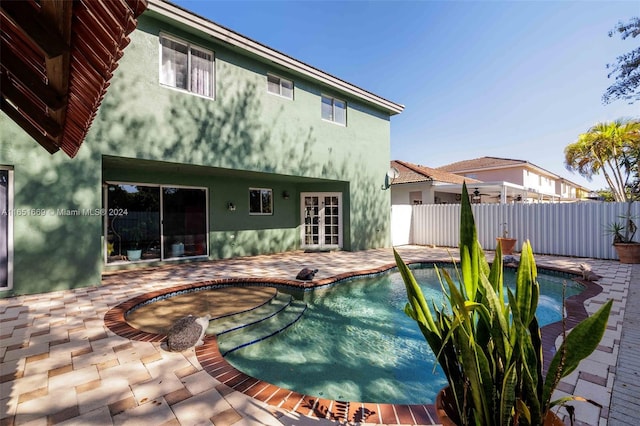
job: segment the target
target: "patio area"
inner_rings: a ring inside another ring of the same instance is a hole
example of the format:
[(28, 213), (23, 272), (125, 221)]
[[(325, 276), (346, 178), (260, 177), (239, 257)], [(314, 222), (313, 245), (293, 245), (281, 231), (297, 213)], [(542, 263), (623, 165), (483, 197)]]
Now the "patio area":
[[(353, 407), (327, 407), (326, 419), (306, 415), (282, 403), (274, 405), (236, 390), (213, 377), (202, 366), (194, 349), (174, 354), (163, 350), (158, 342), (135, 340), (122, 337), (105, 325), (105, 314), (117, 305), (139, 295), (185, 284), (225, 278), (267, 278), (275, 280), (293, 280), (300, 268), (307, 267), (320, 269), (315, 280), (323, 280), (357, 270), (371, 270), (395, 263), (390, 248), (357, 252), (305, 253), (299, 252), (216, 261), (191, 263), (104, 274), (100, 286), (43, 294), (22, 296), (0, 300), (0, 425), (141, 425), (310, 425), (353, 424)], [(584, 396), (595, 404), (575, 403), (577, 425), (631, 425), (640, 415), (640, 389), (638, 385), (640, 360), (640, 292), (637, 288), (640, 281), (640, 265), (627, 265), (614, 261), (537, 255), (538, 266), (578, 272), (579, 263), (587, 263), (599, 276), (603, 291), (585, 303), (587, 312), (592, 313), (608, 299), (614, 300), (608, 328), (597, 350), (560, 384), (559, 391)], [(404, 246), (398, 249), (405, 261), (447, 261), (457, 256), (457, 249)], [(412, 413), (402, 413), (381, 405), (371, 424), (435, 424), (428, 410), (424, 414), (432, 423), (421, 421)]]

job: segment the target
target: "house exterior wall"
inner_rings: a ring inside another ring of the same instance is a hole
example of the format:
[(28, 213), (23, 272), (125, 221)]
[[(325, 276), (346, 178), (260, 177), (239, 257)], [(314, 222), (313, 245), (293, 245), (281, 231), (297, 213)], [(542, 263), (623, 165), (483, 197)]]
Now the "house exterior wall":
[(475, 178), (485, 182), (508, 182), (523, 186), (529, 190), (538, 192), (543, 194), (560, 196), (560, 194), (556, 189), (556, 179), (547, 174), (543, 174), (531, 169), (524, 167), (515, 167), (511, 168), (487, 170), (479, 170), (464, 175)]
[[(343, 250), (359, 250), (390, 245), (390, 192), (381, 189), (390, 159), (390, 113), (359, 99), (243, 53), (183, 25), (173, 23), (155, 13), (146, 13), (140, 19), (87, 137), (77, 157), (72, 160), (60, 154), (51, 157), (4, 114), (0, 114), (0, 164), (14, 167), (15, 209), (30, 209), (26, 214), (14, 217), (14, 287), (0, 296), (98, 285), (104, 268), (104, 217), (88, 212), (103, 208), (105, 182), (122, 182), (200, 186), (208, 189), (209, 258), (218, 258), (293, 250), (300, 247), (300, 192), (342, 192)], [(210, 100), (159, 85), (159, 32), (169, 34), (215, 52), (215, 100)], [(256, 217), (247, 215), (249, 187), (272, 187), (274, 196), (274, 215)], [(321, 120), (321, 94), (339, 97), (347, 102), (347, 126), (342, 126)], [(266, 72), (294, 81), (294, 101), (267, 93)], [(225, 209), (230, 200), (238, 204), (235, 213)], [(285, 190), (292, 195), (287, 200), (280, 196)]]
[(443, 192), (438, 192), (437, 186), (434, 186), (431, 181), (425, 181), (425, 182), (398, 184), (392, 185), (390, 190), (391, 194), (391, 203), (393, 206), (402, 205), (413, 205), (412, 198), (412, 193), (420, 193), (422, 202), (417, 204), (445, 204), (460, 203), (460, 198), (456, 194)]
[(556, 192), (556, 179), (548, 175), (539, 173), (528, 169), (524, 169), (525, 179), (525, 188), (537, 191), (544, 194), (555, 195), (559, 196), (560, 194)]
[(392, 185), (390, 190), (391, 196), (391, 205), (408, 205), (413, 204), (411, 201), (411, 192), (420, 192), (422, 196), (422, 204), (430, 204), (434, 203), (434, 194), (431, 182), (420, 182), (418, 183), (411, 183)]
[(477, 179), (486, 182), (503, 182), (501, 181), (510, 182), (519, 185), (524, 185), (524, 172), (522, 168), (508, 168), (506, 169), (484, 170), (480, 170), (465, 174), (465, 176)]
[(560, 194), (562, 198), (575, 199), (580, 198), (584, 195), (582, 190), (578, 187), (566, 181), (562, 180), (557, 180), (555, 183), (556, 193)]

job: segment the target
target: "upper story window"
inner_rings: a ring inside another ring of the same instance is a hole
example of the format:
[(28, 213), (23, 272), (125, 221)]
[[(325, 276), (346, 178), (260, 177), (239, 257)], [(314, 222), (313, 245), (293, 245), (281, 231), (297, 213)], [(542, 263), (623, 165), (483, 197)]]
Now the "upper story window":
[(161, 47), (160, 76), (160, 83), (172, 87), (190, 92), (199, 95), (212, 98), (214, 97), (214, 56), (213, 52), (194, 46), (184, 41), (172, 38), (162, 35), (160, 38)]
[(284, 97), (288, 99), (293, 99), (293, 82), (270, 74), (267, 74), (267, 89), (269, 93), (275, 94)]
[(342, 100), (328, 96), (322, 95), (322, 105), (321, 114), (323, 120), (331, 121), (346, 126), (346, 102)]

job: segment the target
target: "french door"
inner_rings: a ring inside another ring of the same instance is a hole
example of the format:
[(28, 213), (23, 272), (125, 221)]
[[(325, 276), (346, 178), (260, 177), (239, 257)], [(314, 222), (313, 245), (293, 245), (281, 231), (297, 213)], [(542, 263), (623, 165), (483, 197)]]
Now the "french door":
[(342, 217), (342, 193), (301, 193), (301, 242), (302, 248), (309, 249), (331, 249), (342, 248), (342, 238), (343, 234)]

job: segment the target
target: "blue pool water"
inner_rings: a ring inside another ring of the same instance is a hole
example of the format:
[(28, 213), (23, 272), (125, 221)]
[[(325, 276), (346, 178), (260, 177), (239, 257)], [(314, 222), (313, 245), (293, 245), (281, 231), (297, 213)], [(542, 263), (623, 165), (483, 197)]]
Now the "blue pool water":
[[(230, 353), (226, 357), (236, 368), (250, 375), (285, 388), (309, 395), (338, 400), (404, 404), (431, 403), (440, 389), (447, 383), (438, 365), (434, 366), (435, 356), (426, 343), (416, 323), (405, 315), (403, 310), (407, 300), (403, 281), (398, 271), (371, 277), (354, 279), (323, 290), (315, 290), (302, 296), (309, 305), (301, 320), (284, 332), (264, 341)], [(551, 275), (539, 274), (541, 293), (537, 315), (541, 325), (561, 320), (562, 311), (562, 286), (566, 283), (566, 298), (583, 290), (580, 285), (570, 280)], [(435, 300), (437, 304), (443, 299), (439, 284), (433, 268), (415, 269), (414, 274), (420, 283), (426, 298)], [(513, 271), (506, 271), (505, 283), (515, 281)]]

